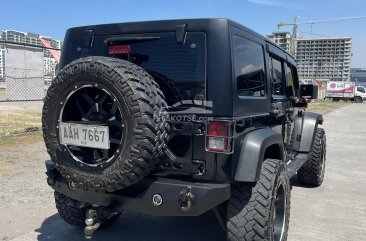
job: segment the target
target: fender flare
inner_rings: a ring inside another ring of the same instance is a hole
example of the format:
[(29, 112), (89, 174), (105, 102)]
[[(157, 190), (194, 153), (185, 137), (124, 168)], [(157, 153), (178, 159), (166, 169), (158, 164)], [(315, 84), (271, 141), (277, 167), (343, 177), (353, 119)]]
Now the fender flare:
[(321, 114), (310, 112), (304, 112), (299, 115), (299, 114), (295, 116), (293, 135), (292, 150), (299, 152), (309, 152), (311, 150), (318, 125), (323, 123), (323, 117)]
[(279, 154), (281, 159), (283, 160), (284, 154), (284, 147), (283, 140), (281, 134), (272, 130), (272, 129), (267, 128), (265, 129), (260, 129), (252, 131), (245, 135), (240, 144), (240, 148), (241, 148), (235, 175), (235, 181), (246, 182), (257, 182), (259, 179), (262, 166), (262, 162), (264, 161), (264, 156), (267, 148), (273, 145), (278, 145), (280, 152)]

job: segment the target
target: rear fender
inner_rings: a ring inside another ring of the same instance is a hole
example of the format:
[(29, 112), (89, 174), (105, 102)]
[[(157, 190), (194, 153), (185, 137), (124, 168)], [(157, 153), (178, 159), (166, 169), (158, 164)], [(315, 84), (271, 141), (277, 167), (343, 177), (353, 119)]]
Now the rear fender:
[(281, 134), (270, 129), (259, 129), (248, 133), (243, 139), (240, 144), (240, 154), (238, 158), (238, 164), (236, 170), (235, 177), (235, 181), (246, 182), (255, 182), (259, 180), (262, 163), (265, 157), (266, 149), (274, 145), (278, 145), (278, 153), (272, 153), (277, 156), (283, 161), (284, 153), (284, 149), (283, 140)]
[(295, 117), (294, 126), (293, 140), (292, 145), (292, 150), (296, 151), (297, 152), (310, 152), (316, 132), (318, 125), (323, 123), (323, 117), (321, 114), (310, 112), (305, 112), (303, 113), (299, 115), (299, 114)]

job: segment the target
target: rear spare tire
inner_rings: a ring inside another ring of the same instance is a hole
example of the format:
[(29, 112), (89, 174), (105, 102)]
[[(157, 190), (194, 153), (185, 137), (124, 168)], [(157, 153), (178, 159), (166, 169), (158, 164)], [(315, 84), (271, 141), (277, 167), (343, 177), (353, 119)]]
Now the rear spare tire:
[(85, 57), (77, 60), (64, 67), (53, 81), (48, 90), (44, 103), (42, 119), (43, 133), (47, 149), (58, 170), (73, 186), (94, 191), (116, 191), (139, 181), (148, 173), (150, 168), (158, 159), (166, 145), (168, 125), (166, 119), (161, 117), (160, 113), (167, 107), (164, 97), (158, 85), (150, 75), (143, 69), (127, 61), (105, 57)]

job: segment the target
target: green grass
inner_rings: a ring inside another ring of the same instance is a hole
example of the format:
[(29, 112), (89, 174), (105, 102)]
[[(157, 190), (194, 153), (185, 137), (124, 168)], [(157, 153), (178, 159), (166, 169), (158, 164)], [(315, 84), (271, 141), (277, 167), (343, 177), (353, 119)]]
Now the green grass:
[(38, 103), (22, 102), (0, 102), (0, 149), (9, 146), (13, 145), (17, 145), (28, 144), (43, 141), (41, 133), (41, 126), (42, 102)]
[(42, 110), (40, 106), (31, 106), (33, 107), (10, 105), (4, 105), (0, 106), (0, 136), (5, 136), (19, 134), (34, 132), (40, 131), (41, 127), (41, 116)]
[(312, 112), (316, 112), (321, 114), (325, 114), (330, 112), (347, 105), (352, 104), (349, 102), (342, 102), (344, 101), (338, 102), (334, 102), (327, 100), (325, 101), (317, 101), (309, 103), (307, 110), (307, 111)]

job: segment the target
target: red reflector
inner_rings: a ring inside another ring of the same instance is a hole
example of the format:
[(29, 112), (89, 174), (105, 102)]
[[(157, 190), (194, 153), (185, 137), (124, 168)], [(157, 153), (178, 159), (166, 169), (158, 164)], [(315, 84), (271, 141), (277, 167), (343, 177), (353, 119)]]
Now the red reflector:
[(207, 135), (210, 136), (216, 136), (227, 137), (228, 135), (228, 126), (227, 122), (216, 121), (212, 121), (208, 124), (207, 129)]
[(117, 54), (129, 54), (131, 52), (131, 48), (130, 45), (120, 45), (116, 46), (110, 46), (109, 49), (109, 53), (110, 55)]

